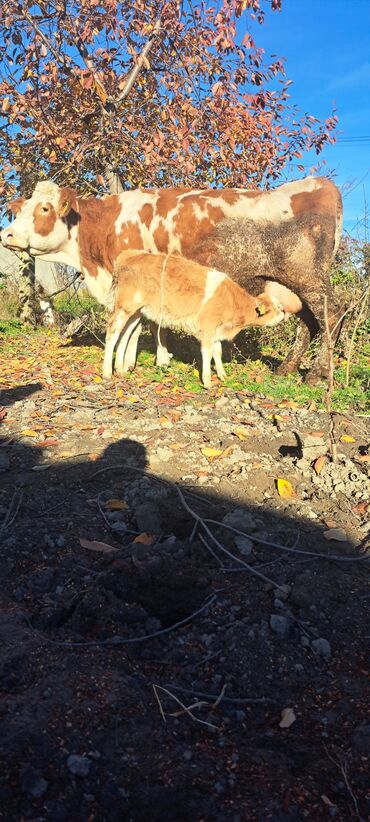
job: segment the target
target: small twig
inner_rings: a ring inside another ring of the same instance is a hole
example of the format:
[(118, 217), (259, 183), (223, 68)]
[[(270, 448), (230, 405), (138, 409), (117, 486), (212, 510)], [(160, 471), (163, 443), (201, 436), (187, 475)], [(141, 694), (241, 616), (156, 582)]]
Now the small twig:
[[(14, 492), (7, 512), (5, 516), (2, 524), (0, 528), (0, 536), (3, 531), (11, 526), (15, 520), (23, 500), (23, 492)], [(18, 499), (16, 498), (18, 493)]]
[(354, 806), (356, 816), (359, 822), (365, 822), (365, 821), (359, 812), (358, 802), (356, 797), (351, 787), (348, 776), (348, 769), (347, 760), (341, 756), (339, 756), (336, 758), (330, 753), (324, 741), (323, 742), (323, 746), (327, 756), (329, 759), (340, 771), (344, 780), (346, 787), (351, 798)]
[(337, 458), (337, 451), (335, 438), (334, 421), (334, 417), (332, 411), (332, 399), (334, 388), (334, 362), (333, 358), (334, 346), (333, 336), (330, 330), (327, 301), (327, 294), (324, 297), (324, 312), (325, 328), (327, 341), (329, 365), (328, 382), (325, 399), (326, 408), (329, 418), (329, 427), (330, 449), (331, 460), (335, 462)]
[(197, 702), (188, 707), (183, 704), (180, 700), (165, 687), (153, 684), (153, 688), (158, 702), (159, 703), (162, 716), (165, 722), (166, 721), (164, 712), (161, 705), (157, 691), (157, 689), (160, 689), (176, 702), (183, 710), (180, 712), (173, 713), (167, 715), (176, 717), (179, 716), (183, 713), (187, 713), (195, 722), (205, 725), (215, 730), (220, 730), (218, 726), (198, 718), (192, 713), (192, 709), (196, 707), (203, 707), (208, 705), (204, 702)]
[(351, 359), (355, 336), (363, 314), (366, 307), (367, 302), (369, 294), (368, 289), (362, 296), (361, 300), (360, 309), (356, 320), (351, 338), (347, 357), (346, 374), (345, 386), (348, 387), (349, 385), (349, 379), (350, 365)]
[[(268, 697), (250, 698), (243, 698), (231, 697), (223, 695), (223, 701), (238, 705), (257, 704), (276, 704), (276, 700)], [(172, 685), (167, 685), (172, 688), (172, 689), (181, 693), (190, 694), (194, 697), (207, 699), (214, 702), (218, 699), (218, 694), (211, 694), (196, 690), (189, 689), (179, 686)]]
[(79, 647), (112, 646), (110, 647), (125, 645), (142, 643), (158, 637), (167, 634), (188, 623), (211, 606), (216, 598), (218, 592), (215, 592), (202, 606), (187, 617), (168, 627), (149, 634), (137, 637), (128, 638), (114, 637), (103, 640), (92, 640), (79, 642), (67, 641), (59, 641), (47, 637), (46, 641), (56, 645), (68, 648)]
[(215, 709), (220, 703), (224, 697), (224, 696), (226, 689), (226, 684), (224, 684), (220, 693), (215, 702), (213, 703), (212, 708)]

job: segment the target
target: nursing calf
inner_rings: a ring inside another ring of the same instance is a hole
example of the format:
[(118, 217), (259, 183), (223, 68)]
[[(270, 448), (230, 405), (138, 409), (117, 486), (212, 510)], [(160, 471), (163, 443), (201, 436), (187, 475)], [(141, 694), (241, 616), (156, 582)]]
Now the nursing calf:
[(142, 315), (162, 327), (169, 327), (175, 330), (181, 330), (196, 337), (201, 342), (202, 364), (202, 381), (206, 388), (211, 388), (211, 362), (213, 358), (218, 377), (222, 380), (225, 376), (222, 361), (221, 340), (234, 338), (238, 332), (247, 326), (274, 325), (284, 319), (284, 312), (275, 294), (264, 293), (256, 297), (249, 294), (223, 273), (178, 256), (135, 252), (128, 252), (120, 255), (108, 303), (109, 312), (103, 370), (103, 378), (110, 378), (112, 374), (113, 351), (119, 340), (114, 370), (121, 375), (127, 368), (125, 357), (127, 345), (139, 326)]

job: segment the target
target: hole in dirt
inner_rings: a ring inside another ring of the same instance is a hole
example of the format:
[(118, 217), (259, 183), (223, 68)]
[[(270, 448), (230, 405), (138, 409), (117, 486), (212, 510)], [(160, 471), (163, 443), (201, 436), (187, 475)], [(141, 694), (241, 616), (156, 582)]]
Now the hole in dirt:
[(182, 587), (170, 588), (158, 590), (153, 589), (137, 591), (136, 601), (142, 605), (150, 616), (155, 617), (160, 621), (162, 628), (167, 628), (186, 618), (191, 616), (204, 602), (210, 591), (205, 585), (194, 588), (194, 586), (186, 585)]

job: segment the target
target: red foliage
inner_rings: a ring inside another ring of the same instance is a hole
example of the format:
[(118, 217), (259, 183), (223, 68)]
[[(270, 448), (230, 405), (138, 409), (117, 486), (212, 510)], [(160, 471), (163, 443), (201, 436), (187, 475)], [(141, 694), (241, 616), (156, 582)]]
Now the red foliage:
[[(93, 0), (43, 2), (4, 0), (0, 13), (3, 30), (2, 63), (0, 69), (0, 89), (3, 96), (0, 140), (3, 163), (0, 194), (9, 196), (19, 182), (28, 192), (37, 178), (51, 175), (61, 183), (77, 184), (91, 191), (101, 190), (101, 178), (109, 166), (118, 172), (125, 187), (163, 185), (216, 185), (244, 186), (263, 183), (278, 176), (289, 160), (314, 146), (319, 153), (332, 136), (337, 121), (333, 115), (324, 124), (308, 114), (301, 116), (289, 102), (288, 86), (282, 60), (275, 56), (266, 62), (250, 31), (264, 22), (264, 5), (280, 12), (281, 0), (223, 0), (218, 11), (208, 0), (184, 4), (174, 0), (165, 2)], [(136, 68), (140, 69), (129, 91), (128, 82)]]

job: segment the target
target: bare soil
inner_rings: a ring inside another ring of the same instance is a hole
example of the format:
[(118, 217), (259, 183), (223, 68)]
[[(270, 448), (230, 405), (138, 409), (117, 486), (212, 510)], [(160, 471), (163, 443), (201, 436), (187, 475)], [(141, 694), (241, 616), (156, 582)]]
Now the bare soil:
[[(257, 822), (370, 819), (369, 597), (366, 542), (369, 489), (366, 418), (335, 415), (338, 462), (326, 461), (318, 474), (312, 465), (327, 448), (329, 424), (326, 414), (291, 403), (277, 405), (261, 397), (218, 390), (197, 396), (155, 384), (124, 384), (105, 385), (76, 371), (75, 380), (62, 390), (51, 366), (38, 363), (26, 379), (1, 391), (0, 494), (1, 699), (0, 774), (0, 819), (64, 822)], [(280, 497), (276, 480), (289, 480), (295, 496)], [(208, 526), (218, 545), (204, 528), (204, 519), (216, 521)], [(244, 538), (224, 526), (244, 531)]]

